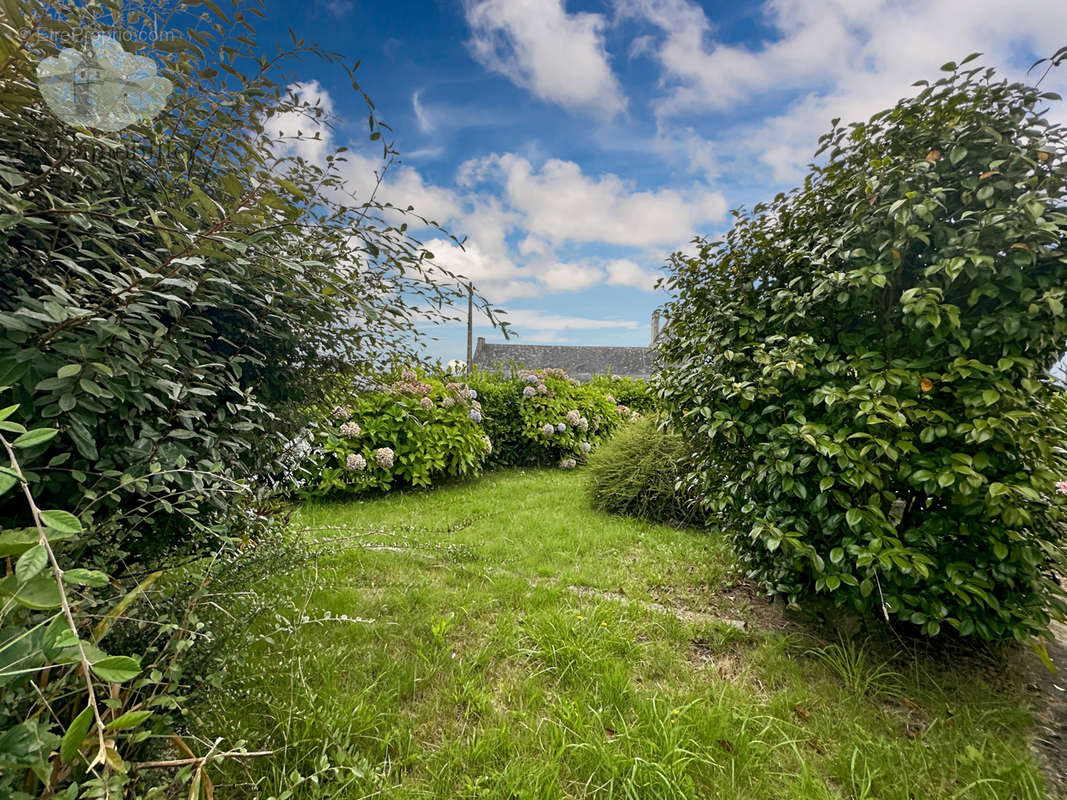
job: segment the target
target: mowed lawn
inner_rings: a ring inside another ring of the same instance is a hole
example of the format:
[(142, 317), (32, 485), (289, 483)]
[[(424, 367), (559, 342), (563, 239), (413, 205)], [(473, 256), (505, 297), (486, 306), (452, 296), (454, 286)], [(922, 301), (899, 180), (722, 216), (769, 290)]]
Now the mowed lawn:
[(254, 640), (193, 724), (200, 735), (277, 751), (274, 756), (230, 763), (215, 778), (216, 797), (268, 797), (291, 787), (293, 797), (476, 798), (876, 798), (886, 800), (941, 798), (1040, 798), (1043, 784), (1025, 740), (1030, 722), (1021, 686), (977, 657), (904, 656), (880, 644), (843, 645), (817, 629), (785, 619), (739, 584), (721, 534), (660, 526), (596, 513), (587, 506), (581, 471), (513, 471), (497, 472), (467, 484), (358, 502), (313, 504), (302, 508), (295, 523), (322, 553), (287, 572), (247, 588), (274, 608), (250, 619)]

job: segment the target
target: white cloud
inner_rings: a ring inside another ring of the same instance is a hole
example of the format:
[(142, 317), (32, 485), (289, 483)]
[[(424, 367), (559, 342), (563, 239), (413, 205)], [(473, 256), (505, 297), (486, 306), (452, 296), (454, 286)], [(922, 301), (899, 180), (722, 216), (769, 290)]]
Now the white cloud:
[[(766, 23), (775, 33), (754, 47), (716, 42), (714, 28), (700, 7), (689, 0), (617, 0), (620, 13), (647, 21), (660, 31), (653, 44), (643, 38), (638, 54), (651, 54), (661, 63), (663, 94), (655, 103), (660, 120), (686, 113), (726, 112), (772, 99), (784, 110), (754, 123), (728, 126), (720, 135), (719, 149), (756, 160), (776, 183), (795, 182), (813, 153), (818, 135), (826, 131), (833, 116), (848, 121), (864, 119), (913, 91), (912, 82), (937, 76), (940, 64), (976, 52), (983, 52), (982, 64), (1015, 66), (1020, 51), (1047, 55), (1063, 43), (1063, 0), (1028, 0), (1024, 3), (1005, 3), (1000, 0), (808, 0), (767, 0), (762, 7)], [(1051, 76), (1045, 85), (1061, 82), (1065, 78)], [(1023, 78), (1017, 68), (1011, 77)]]
[[(332, 132), (330, 126), (333, 114), (333, 105), (331, 96), (316, 80), (291, 84), (287, 88), (289, 96), (287, 100), (296, 105), (308, 104), (311, 108), (306, 111), (295, 110), (275, 113), (265, 121), (265, 130), (272, 140), (282, 140), (273, 149), (279, 153), (303, 158), (307, 161), (321, 164), (331, 148), (330, 143)], [(315, 115), (314, 108), (321, 109), (321, 114)]]
[[(393, 223), (406, 221), (414, 232), (430, 236), (425, 246), (434, 254), (433, 264), (475, 283), (481, 293), (495, 303), (550, 294), (581, 291), (603, 284), (651, 292), (656, 276), (637, 262), (647, 260), (658, 263), (667, 250), (709, 224), (725, 219), (726, 204), (721, 195), (701, 185), (641, 192), (615, 174), (585, 175), (576, 163), (551, 158), (538, 170), (524, 157), (511, 153), (470, 160), (457, 169), (455, 189), (427, 181), (416, 168), (398, 163), (389, 168), (378, 186), (382, 161), (367, 152), (349, 150), (337, 167), (343, 171), (347, 191), (364, 201), (375, 191), (375, 200), (406, 210), (410, 205), (416, 214), (466, 238), (462, 246), (420, 225), (416, 218), (388, 210), (383, 215)], [(330, 126), (315, 121), (320, 138), (313, 141), (294, 141), (286, 147), (321, 166), (335, 145)], [(315, 81), (292, 86), (303, 98), (332, 112), (331, 96)], [(298, 114), (280, 114), (271, 119), (272, 129), (311, 129)], [(591, 257), (587, 247), (599, 245), (641, 251), (626, 258)], [(420, 108), (417, 94), (412, 105)]]
[(701, 186), (684, 189), (659, 189), (652, 191), (638, 191), (618, 176), (608, 173), (595, 177), (586, 176), (575, 162), (550, 159), (537, 171), (526, 158), (508, 152), (469, 162), (460, 167), (460, 179), (469, 185), (476, 182), (495, 180), (502, 183), (506, 201), (521, 216), (523, 229), (548, 242), (595, 242), (642, 248), (662, 246), (685, 239), (709, 223), (722, 222), (728, 207), (722, 195)]
[(659, 276), (655, 273), (643, 268), (633, 261), (628, 259), (616, 259), (606, 263), (607, 283), (613, 286), (637, 288), (644, 291), (653, 291)]
[(541, 281), (550, 289), (557, 291), (578, 291), (589, 288), (602, 282), (604, 278), (604, 272), (596, 266), (579, 263), (565, 263), (556, 261), (537, 265), (533, 267)]
[(434, 239), (426, 242), (426, 247), (434, 256), (432, 263), (472, 281), (479, 292), (495, 303), (501, 303), (513, 299), (540, 295), (545, 291), (533, 275), (523, 270), (507, 257), (494, 257), (482, 250), (476, 242), (470, 240), (462, 247), (447, 239)]
[(412, 95), (412, 107), (418, 126), (423, 133), (431, 133), (436, 129), (436, 124), (432, 115), (424, 106), (420, 101), (420, 91), (415, 91)]
[(632, 330), (643, 327), (644, 323), (630, 320), (602, 319), (564, 315), (533, 309), (514, 309), (507, 314), (506, 319), (520, 334), (525, 331), (548, 331), (561, 332), (569, 330)]
[(474, 58), (485, 67), (502, 74), (540, 98), (572, 110), (592, 111), (609, 119), (626, 109), (626, 101), (618, 82), (611, 71), (602, 33), (605, 23), (602, 15), (590, 13), (567, 13), (561, 0), (472, 0), (466, 4), (466, 16), (472, 32), (468, 45)]

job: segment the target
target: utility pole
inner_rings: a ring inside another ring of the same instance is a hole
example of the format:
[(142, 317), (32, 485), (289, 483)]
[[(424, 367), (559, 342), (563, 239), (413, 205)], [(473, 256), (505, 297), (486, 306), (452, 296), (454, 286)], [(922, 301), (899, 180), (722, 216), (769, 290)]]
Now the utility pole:
[(465, 369), (465, 374), (469, 375), (471, 370), (472, 354), (473, 306), (473, 283), (468, 283), (468, 304), (467, 327), (467, 347)]

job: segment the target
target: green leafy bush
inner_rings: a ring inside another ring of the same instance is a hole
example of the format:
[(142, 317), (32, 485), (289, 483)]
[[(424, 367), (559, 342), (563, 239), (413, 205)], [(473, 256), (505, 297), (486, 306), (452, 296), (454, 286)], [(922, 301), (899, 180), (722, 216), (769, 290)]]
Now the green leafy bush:
[[(343, 156), (324, 147), (322, 161), (308, 162), (294, 144), (329, 127), (324, 109), (296, 94), (285, 71), (291, 57), (313, 55), (359, 84), (339, 58), (302, 42), (262, 63), (252, 24), (259, 12), (206, 6), (190, 15), (178, 0), (151, 3), (154, 18), (193, 25), (162, 41), (151, 56), (176, 89), (159, 117), (107, 134), (61, 122), (43, 103), (36, 69), (42, 58), (56, 55), (58, 42), (83, 43), (86, 32), (110, 34), (131, 50), (145, 45), (127, 29), (146, 15), (120, 13), (116, 4), (5, 0), (0, 32), (0, 385), (10, 387), (2, 406), (18, 407), (19, 421), (0, 420), (0, 431), (49, 430), (56, 434), (26, 447), (26, 483), (42, 509), (67, 509), (72, 538), (54, 550), (71, 594), (72, 631), (55, 622), (59, 585), (45, 582), (33, 529), (39, 528), (12, 465), (0, 480), (0, 542), (17, 566), (6, 586), (0, 635), (0, 796), (122, 796), (133, 783), (168, 782), (174, 772), (127, 769), (123, 762), (143, 758), (180, 719), (181, 654), (207, 637), (186, 607), (161, 597), (135, 610), (144, 632), (141, 665), (127, 680), (96, 661), (130, 607), (144, 598), (145, 582), (162, 585), (202, 557), (252, 546), (272, 508), (257, 494), (287, 439), (304, 425), (303, 411), (332, 391), (339, 375), (369, 372), (417, 350), (417, 328), (466, 291), (435, 267), (408, 228), (427, 224), (413, 215), (349, 193), (350, 175)], [(107, 737), (91, 708), (93, 679), (69, 656), (75, 641), (88, 644), (91, 670), (104, 683), (124, 684), (114, 699), (100, 686)], [(152, 711), (157, 738), (114, 720), (124, 710)], [(388, 167), (394, 153), (368, 102), (370, 139)], [(78, 750), (85, 732), (106, 743), (104, 760), (93, 760), (100, 748)]]
[(523, 370), (511, 375), (476, 371), (469, 379), (471, 386), (476, 388), (482, 401), (487, 429), (493, 437), (495, 457), (499, 464), (531, 466), (553, 464), (569, 469), (584, 461), (597, 443), (607, 437), (626, 419), (636, 418), (638, 414), (620, 403), (599, 384), (590, 382), (585, 384), (570, 378), (561, 369)]
[(647, 380), (625, 376), (597, 375), (592, 377), (588, 383), (593, 386), (614, 397), (618, 403), (642, 414), (656, 411), (656, 396)]
[(675, 427), (698, 446), (691, 476), (709, 498), (738, 517), (736, 545), (751, 575), (768, 590), (799, 604), (818, 596), (914, 625), (933, 636), (946, 626), (989, 641), (1046, 633), (1050, 617), (1064, 614), (1063, 593), (1053, 575), (1065, 533), (1063, 504), (1053, 485), (1067, 473), (1062, 446), (1067, 427), (1059, 390), (1046, 375), (1067, 342), (1066, 131), (1044, 115), (1057, 97), (1020, 84), (994, 80), (992, 71), (949, 66), (947, 76), (864, 123), (834, 128), (821, 142), (829, 163), (813, 169), (802, 187), (738, 217), (724, 242), (697, 241), (697, 255), (674, 254), (667, 286), (675, 291), (661, 353), (667, 364), (658, 391)]
[(477, 392), (483, 418), (482, 425), (493, 446), (486, 463), (490, 467), (531, 466), (548, 463), (549, 454), (526, 439), (523, 433), (524, 425), (521, 413), (522, 390), (523, 385), (517, 375), (513, 376), (474, 369), (465, 379), (468, 385)]
[(705, 513), (700, 504), (701, 497), (685, 491), (684, 484), (691, 455), (683, 439), (676, 434), (666, 431), (652, 417), (644, 417), (630, 425), (625, 426), (591, 456), (587, 473), (587, 486), (593, 507), (605, 512), (639, 517), (655, 521), (700, 524), (705, 520)]
[(398, 380), (374, 390), (336, 395), (334, 404), (320, 408), (301, 445), (309, 453), (301, 468), (309, 475), (301, 491), (307, 495), (365, 491), (369, 489), (387, 490), (395, 486), (428, 486), (443, 479), (475, 475), (494, 446), (481, 427), (481, 405), (468, 386), (408, 372)]

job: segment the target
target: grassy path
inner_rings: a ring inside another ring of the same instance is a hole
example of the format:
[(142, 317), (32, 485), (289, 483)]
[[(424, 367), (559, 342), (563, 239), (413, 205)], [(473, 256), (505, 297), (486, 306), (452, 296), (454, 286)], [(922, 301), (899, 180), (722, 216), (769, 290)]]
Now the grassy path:
[(252, 624), (258, 638), (236, 663), (211, 707), (200, 710), (202, 733), (280, 749), (277, 757), (235, 765), (215, 782), (221, 797), (270, 797), (300, 774), (294, 797), (483, 798), (880, 798), (1040, 798), (1041, 780), (1023, 739), (1029, 723), (1022, 698), (991, 671), (916, 659), (895, 661), (882, 669), (869, 647), (852, 653), (819, 640), (799, 625), (778, 624), (768, 608), (735, 585), (721, 537), (596, 514), (586, 507), (580, 472), (513, 471), (433, 492), (396, 494), (371, 501), (307, 506), (297, 520), (325, 550), (315, 561), (253, 588), (274, 607)]

